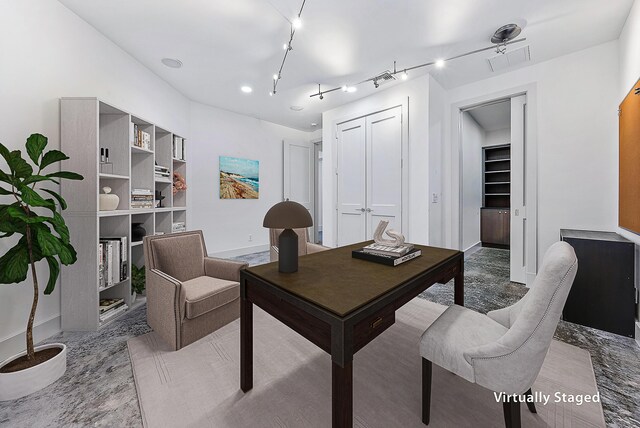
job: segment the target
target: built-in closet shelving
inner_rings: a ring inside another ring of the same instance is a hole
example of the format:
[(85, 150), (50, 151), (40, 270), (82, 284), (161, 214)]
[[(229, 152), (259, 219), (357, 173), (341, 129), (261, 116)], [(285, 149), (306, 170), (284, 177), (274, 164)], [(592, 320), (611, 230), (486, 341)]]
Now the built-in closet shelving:
[(510, 145), (501, 145), (499, 146), (484, 147), (483, 152), (483, 206), (487, 208), (510, 208), (511, 170)]
[[(80, 173), (86, 178), (82, 181), (67, 181), (62, 184), (62, 194), (69, 206), (64, 215), (70, 230), (72, 243), (78, 252), (78, 260), (73, 266), (64, 266), (61, 273), (62, 283), (62, 330), (97, 330), (145, 302), (139, 295), (135, 301), (131, 289), (131, 265), (144, 266), (142, 241), (132, 242), (132, 223), (141, 223), (148, 234), (172, 233), (174, 223), (186, 222), (187, 206), (187, 191), (172, 195), (173, 172), (178, 172), (186, 177), (187, 161), (174, 158), (174, 138), (184, 139), (167, 129), (94, 98), (62, 98), (60, 102), (61, 120), (61, 149), (71, 158), (65, 162), (65, 169)], [(99, 287), (99, 240), (105, 237), (126, 237), (128, 254), (127, 279), (107, 287)], [(131, 205), (131, 191), (137, 188), (160, 190), (165, 198), (161, 207), (135, 209)], [(99, 306), (100, 298), (122, 298), (129, 308), (101, 324)], [(106, 185), (119, 197), (118, 209), (111, 211), (99, 211), (99, 195)], [(133, 124), (151, 136), (148, 148), (134, 146)], [(155, 172), (156, 164), (167, 168), (170, 172), (169, 178), (157, 178)], [(101, 162), (100, 148), (109, 148), (109, 165)]]
[(510, 210), (511, 188), (511, 153), (510, 144), (495, 146), (483, 147), (483, 206), (481, 210), (481, 241), (483, 246), (495, 246), (508, 249), (510, 245)]

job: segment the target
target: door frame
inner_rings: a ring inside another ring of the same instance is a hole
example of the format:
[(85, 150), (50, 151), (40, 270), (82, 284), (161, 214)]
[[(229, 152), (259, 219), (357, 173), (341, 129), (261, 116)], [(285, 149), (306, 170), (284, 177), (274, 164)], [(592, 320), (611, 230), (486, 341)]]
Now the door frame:
[[(393, 103), (389, 106), (365, 113), (342, 117), (334, 120), (331, 126), (332, 132), (332, 136), (336, 149), (335, 153), (331, 160), (332, 172), (335, 176), (333, 183), (335, 198), (333, 202), (334, 206), (332, 212), (334, 223), (333, 229), (336, 244), (338, 240), (339, 226), (338, 208), (340, 199), (338, 173), (338, 163), (337, 148), (339, 143), (338, 138), (338, 126), (344, 123), (359, 119), (399, 107), (401, 108), (401, 147), (402, 152), (401, 157), (401, 224), (402, 234), (410, 241), (409, 221), (408, 217), (409, 207), (408, 199), (409, 181), (409, 97), (405, 97), (400, 103)], [(327, 163), (327, 158), (322, 160)]]
[(320, 191), (320, 174), (322, 170), (319, 164), (322, 159), (322, 138), (311, 139), (311, 142), (314, 146), (314, 212), (313, 216), (314, 224), (314, 231), (312, 239), (314, 243), (322, 243), (318, 236), (322, 230), (322, 224), (317, 224), (317, 219), (321, 217), (322, 205), (322, 195)]
[(449, 203), (451, 212), (449, 229), (451, 233), (448, 241), (451, 247), (462, 249), (462, 211), (463, 201), (461, 189), (462, 181), (462, 115), (464, 111), (502, 99), (512, 98), (521, 95), (526, 95), (527, 99), (525, 136), (527, 144), (525, 149), (526, 177), (526, 195), (527, 217), (525, 254), (526, 266), (526, 285), (530, 286), (535, 278), (538, 268), (538, 155), (537, 132), (537, 85), (533, 83), (456, 102), (451, 105), (451, 151), (450, 174), (451, 196)]

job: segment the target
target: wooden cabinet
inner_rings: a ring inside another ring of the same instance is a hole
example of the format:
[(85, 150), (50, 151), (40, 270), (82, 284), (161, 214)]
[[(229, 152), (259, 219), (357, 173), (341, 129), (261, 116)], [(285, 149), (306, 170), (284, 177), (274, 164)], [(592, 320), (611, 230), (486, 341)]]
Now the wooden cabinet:
[(636, 301), (635, 278), (635, 244), (616, 233), (605, 232), (561, 229), (560, 238), (574, 248), (578, 261), (577, 273), (563, 310), (563, 320), (634, 338), (634, 326)]
[(504, 248), (508, 248), (510, 243), (510, 210), (503, 208), (481, 208), (481, 240), (483, 246), (492, 246)]

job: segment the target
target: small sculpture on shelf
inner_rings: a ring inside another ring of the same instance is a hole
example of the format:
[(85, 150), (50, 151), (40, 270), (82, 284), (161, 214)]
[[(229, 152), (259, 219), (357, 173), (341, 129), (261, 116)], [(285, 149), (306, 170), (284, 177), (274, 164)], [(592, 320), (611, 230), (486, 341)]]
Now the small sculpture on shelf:
[(99, 211), (109, 211), (116, 210), (119, 204), (119, 196), (115, 194), (111, 194), (111, 187), (105, 186), (103, 189), (104, 193), (99, 195)]
[(389, 221), (381, 220), (374, 233), (374, 240), (376, 244), (397, 247), (399, 247), (405, 244), (405, 237), (400, 233), (394, 230), (390, 229), (386, 233), (391, 239), (383, 238), (383, 234), (385, 230), (389, 223)]
[(181, 174), (177, 172), (173, 172), (173, 195), (175, 195), (179, 192), (186, 191), (187, 188), (186, 181), (185, 177)]
[(155, 200), (156, 202), (155, 207), (157, 208), (161, 208), (163, 207), (162, 202), (165, 198), (160, 190), (155, 190)]

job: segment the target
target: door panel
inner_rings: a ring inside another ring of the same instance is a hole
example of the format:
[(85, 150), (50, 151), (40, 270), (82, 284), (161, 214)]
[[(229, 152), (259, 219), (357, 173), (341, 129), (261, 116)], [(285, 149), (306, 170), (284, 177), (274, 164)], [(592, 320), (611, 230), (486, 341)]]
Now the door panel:
[(526, 173), (525, 169), (526, 127), (525, 119), (526, 115), (526, 96), (522, 95), (511, 99), (511, 172), (510, 231), (510, 280), (519, 283), (526, 283), (525, 263), (525, 233), (524, 235), (526, 217), (525, 194), (525, 179)]
[(401, 213), (402, 185), (402, 113), (401, 106), (368, 116), (366, 120), (367, 171), (367, 239), (372, 239), (374, 231), (380, 220), (389, 220), (388, 230), (392, 228), (398, 231), (402, 231)]
[(365, 215), (366, 207), (366, 174), (365, 157), (366, 153), (365, 118), (360, 118), (337, 126), (338, 154), (338, 231), (337, 242), (339, 246), (346, 245), (366, 240), (366, 219)]

